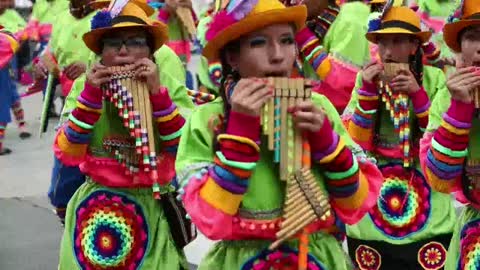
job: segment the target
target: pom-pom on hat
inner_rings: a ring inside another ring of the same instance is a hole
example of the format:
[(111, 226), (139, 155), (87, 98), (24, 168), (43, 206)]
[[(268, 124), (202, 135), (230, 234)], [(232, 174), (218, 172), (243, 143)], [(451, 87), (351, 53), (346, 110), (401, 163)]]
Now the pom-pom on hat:
[(390, 5), (383, 13), (380, 19), (370, 20), (368, 32), (365, 37), (372, 43), (377, 43), (377, 36), (384, 34), (407, 34), (417, 36), (421, 41), (421, 43), (426, 43), (430, 38), (432, 34), (430, 31), (422, 31), (421, 26), (421, 21), (418, 15), (410, 8), (403, 6), (392, 6)]
[(287, 23), (291, 23), (295, 25), (297, 31), (304, 27), (307, 15), (307, 10), (305, 6), (286, 7), (277, 0), (227, 0), (221, 1), (217, 0), (216, 7), (217, 11), (208, 27), (206, 34), (207, 43), (203, 51), (203, 55), (210, 61), (218, 60), (220, 50), (229, 43), (247, 34), (252, 32), (274, 24)]
[(449, 17), (448, 22), (444, 27), (443, 32), (444, 39), (447, 45), (451, 49), (456, 52), (461, 52), (461, 47), (459, 41), (459, 35), (461, 31), (470, 26), (475, 25), (480, 25), (480, 0), (464, 0), (460, 5), (459, 9), (457, 10)]
[(91, 24), (91, 31), (84, 34), (83, 36), (83, 40), (87, 47), (95, 53), (100, 55), (102, 46), (101, 45), (103, 35), (113, 30), (131, 28), (141, 28), (143, 29), (152, 35), (154, 46), (154, 51), (158, 50), (168, 39), (168, 29), (166, 25), (160, 22), (150, 20), (142, 7), (138, 5), (137, 0), (116, 0), (109, 9), (100, 10), (92, 19)]

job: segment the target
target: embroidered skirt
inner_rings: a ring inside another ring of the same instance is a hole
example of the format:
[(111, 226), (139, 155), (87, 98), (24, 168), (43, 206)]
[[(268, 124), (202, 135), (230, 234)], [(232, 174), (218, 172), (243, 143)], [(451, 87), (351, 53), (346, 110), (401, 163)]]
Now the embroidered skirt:
[(371, 241), (348, 238), (348, 243), (349, 253), (358, 270), (404, 270), (408, 269), (423, 270), (439, 270), (444, 269), (447, 256), (447, 249), (452, 235), (450, 234), (436, 236), (432, 238), (408, 244), (398, 245), (380, 241)]
[(446, 263), (445, 270), (473, 270), (480, 269), (480, 211), (477, 210), (467, 205), (462, 211), (457, 221), (448, 251), (447, 261)]
[(104, 187), (88, 179), (76, 192), (68, 204), (65, 222), (65, 229), (61, 245), (59, 266), (59, 270), (88, 269), (163, 269), (168, 270), (189, 269), (182, 250), (177, 249), (172, 239), (169, 227), (160, 202), (152, 197), (151, 188), (118, 189)]
[[(297, 269), (298, 259), (298, 241), (292, 241), (287, 243), (276, 250), (272, 251), (268, 250), (268, 247), (271, 242), (262, 240), (245, 240), (241, 241), (222, 241), (215, 244), (200, 264), (198, 270), (228, 269), (251, 270)], [(353, 266), (337, 240), (333, 236), (322, 233), (317, 233), (310, 236), (309, 245), (308, 270), (348, 270), (353, 269)]]

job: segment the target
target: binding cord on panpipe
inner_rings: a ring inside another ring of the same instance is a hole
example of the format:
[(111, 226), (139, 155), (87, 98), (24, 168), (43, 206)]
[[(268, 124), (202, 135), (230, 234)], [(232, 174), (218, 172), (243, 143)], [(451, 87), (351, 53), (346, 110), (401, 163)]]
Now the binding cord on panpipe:
[(478, 89), (473, 90), (472, 93), (474, 104), (476, 109), (480, 109), (480, 88), (476, 88)]
[(409, 65), (402, 63), (384, 63), (384, 72), (380, 81), (379, 82), (381, 99), (390, 115), (390, 118), (394, 125), (394, 129), (399, 136), (399, 142), (403, 152), (403, 167), (410, 167), (411, 163), (410, 147), (410, 108), (408, 95), (403, 93), (392, 91), (389, 85), (389, 83), (400, 71), (409, 70)]
[(279, 173), (281, 181), (287, 181), (285, 202), (283, 208), (283, 220), (280, 231), (276, 234), (277, 240), (271, 244), (270, 249), (277, 249), (282, 243), (300, 232), (299, 254), (298, 269), (307, 269), (308, 243), (308, 232), (305, 228), (317, 219), (325, 220), (330, 214), (330, 205), (327, 197), (321, 189), (315, 177), (311, 172), (311, 155), (309, 142), (302, 134), (295, 129), (292, 117), (287, 109), (303, 101), (311, 98), (311, 86), (307, 84), (304, 79), (274, 78), (269, 78), (269, 83), (275, 86), (274, 97), (265, 105), (261, 116), (263, 131), (267, 138), (269, 150), (274, 152), (274, 162), (279, 164), (280, 169)]
[(123, 120), (124, 127), (128, 129), (131, 138), (130, 143), (125, 143), (124, 141), (112, 139), (104, 143), (106, 150), (114, 154), (115, 159), (125, 168), (126, 174), (133, 175), (135, 180), (137, 174), (141, 171), (149, 173), (153, 183), (153, 194), (156, 199), (160, 199), (160, 187), (158, 183), (157, 156), (155, 151), (154, 128), (152, 117), (152, 109), (149, 96), (149, 91), (145, 82), (135, 79), (134, 74), (133, 66), (121, 66), (119, 67), (109, 67), (113, 74), (110, 83), (104, 86), (105, 96), (118, 110), (119, 117)]

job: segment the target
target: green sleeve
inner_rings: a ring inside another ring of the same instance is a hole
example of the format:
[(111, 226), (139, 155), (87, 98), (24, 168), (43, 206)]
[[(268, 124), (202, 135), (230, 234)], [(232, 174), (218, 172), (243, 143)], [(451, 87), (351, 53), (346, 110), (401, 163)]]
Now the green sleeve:
[(358, 105), (358, 96), (357, 91), (362, 85), (362, 76), (361, 71), (357, 73), (357, 75), (355, 85), (353, 90), (352, 91), (350, 100), (346, 107), (344, 111), (343, 116), (348, 116), (353, 114), (357, 105)]
[(213, 163), (214, 155), (213, 144), (214, 134), (213, 129), (209, 127), (209, 123), (212, 122), (212, 126), (216, 125), (219, 120), (216, 120), (220, 114), (222, 114), (223, 103), (220, 98), (217, 100), (195, 108), (190, 117), (185, 124), (183, 133), (178, 148), (175, 166), (176, 168), (177, 176), (180, 186), (185, 186), (190, 178), (191, 174), (196, 173), (198, 169), (205, 167)]
[(185, 72), (182, 63), (178, 57), (170, 48), (166, 46), (162, 46), (155, 54), (156, 63), (159, 69), (160, 75), (160, 84), (168, 88), (170, 96), (174, 103), (179, 107), (181, 112), (184, 117), (186, 117), (190, 114), (191, 110), (194, 106), (193, 102), (187, 93), (187, 89), (185, 85)]
[(328, 98), (322, 95), (313, 93), (312, 100), (314, 104), (320, 107), (325, 113), (332, 126), (333, 130), (341, 137), (343, 138), (347, 146), (351, 146), (355, 145), (345, 128), (339, 114), (333, 105), (328, 99)]
[(438, 78), (436, 82), (437, 92), (434, 97), (431, 101), (431, 105), (429, 111), (429, 121), (426, 130), (427, 132), (431, 132), (437, 129), (440, 125), (443, 118), (443, 114), (447, 111), (450, 105), (451, 96), (446, 85), (445, 76), (441, 71), (437, 74)]
[(174, 78), (181, 82), (186, 82), (186, 73), (183, 64), (180, 59), (171, 48), (166, 45), (164, 45), (154, 53), (155, 60), (160, 69), (160, 76), (164, 73), (168, 73)]
[(61, 113), (60, 124), (68, 120), (68, 117), (73, 110), (76, 106), (76, 102), (78, 97), (84, 88), (85, 83), (86, 79), (86, 75), (84, 74), (83, 74), (74, 81), (71, 89), (65, 100), (64, 106)]
[(40, 14), (39, 13), (40, 10), (45, 3), (43, 0), (36, 0), (32, 7), (31, 17), (30, 15), (30, 20), (35, 20), (39, 21)]
[(323, 44), (327, 52), (340, 60), (354, 65), (360, 67), (367, 63), (370, 58), (369, 45), (368, 41), (365, 37), (367, 30), (367, 21), (370, 13), (368, 5), (358, 2), (346, 3), (342, 7), (339, 14), (330, 27), (324, 39)]

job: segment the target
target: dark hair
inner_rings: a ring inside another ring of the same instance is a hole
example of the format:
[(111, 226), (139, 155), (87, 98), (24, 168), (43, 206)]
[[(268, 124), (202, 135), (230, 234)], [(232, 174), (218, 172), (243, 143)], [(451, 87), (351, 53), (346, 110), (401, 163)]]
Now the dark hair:
[(475, 28), (480, 26), (480, 25), (476, 24), (478, 25), (471, 25), (461, 30), (458, 34), (457, 38), (457, 42), (461, 45), (462, 41), (462, 38), (465, 33), (469, 31), (474, 29)]
[(423, 55), (422, 44), (421, 40), (416, 37), (414, 37), (409, 39), (412, 41), (412, 42), (416, 40), (418, 41), (418, 46), (416, 51), (414, 55), (410, 55), (409, 60), (410, 69), (420, 87), (423, 83), (423, 67), (424, 69), (423, 62)]
[(214, 147), (213, 148), (214, 152), (218, 151), (219, 147), (217, 140), (217, 135), (224, 133), (228, 124), (229, 114), (231, 109), (231, 105), (228, 101), (227, 92), (225, 88), (226, 86), (227, 80), (231, 80), (236, 81), (240, 80), (240, 76), (238, 72), (234, 70), (229, 64), (227, 60), (227, 53), (238, 53), (240, 49), (240, 41), (238, 38), (237, 40), (229, 43), (220, 51), (220, 61), (222, 68), (222, 77), (219, 89), (219, 94), (223, 102), (223, 117), (220, 118), (221, 122), (215, 128), (214, 132), (215, 134), (213, 143)]

